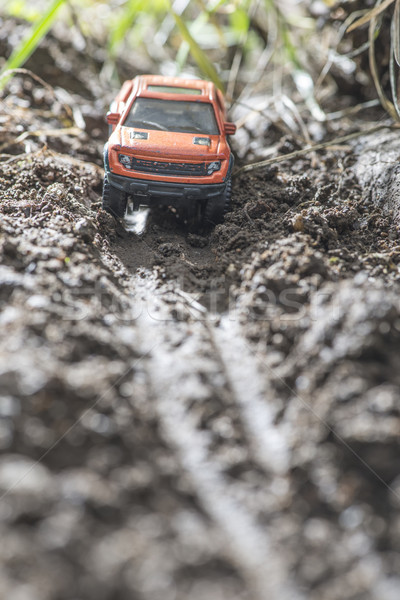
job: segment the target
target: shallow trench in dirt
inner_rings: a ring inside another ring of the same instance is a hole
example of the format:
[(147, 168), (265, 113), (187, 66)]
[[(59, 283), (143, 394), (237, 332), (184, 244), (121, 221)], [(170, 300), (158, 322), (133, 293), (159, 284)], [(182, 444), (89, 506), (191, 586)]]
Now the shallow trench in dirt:
[[(399, 391), (398, 349), (400, 340), (398, 158), (400, 148), (395, 132), (388, 130), (359, 140), (353, 147), (325, 153), (316, 158), (236, 176), (232, 212), (213, 232), (188, 233), (171, 211), (153, 211), (141, 236), (129, 230), (129, 222), (118, 223), (100, 209), (101, 167), (81, 161), (88, 141), (87, 134), (56, 139), (56, 146), (42, 151), (34, 136), (21, 157), (16, 146), (0, 164), (1, 234), (0, 299), (0, 450), (1, 597), (38, 599), (249, 600), (281, 599), (342, 600), (395, 600), (399, 587)], [(11, 126), (22, 115), (6, 106), (3, 124)]]

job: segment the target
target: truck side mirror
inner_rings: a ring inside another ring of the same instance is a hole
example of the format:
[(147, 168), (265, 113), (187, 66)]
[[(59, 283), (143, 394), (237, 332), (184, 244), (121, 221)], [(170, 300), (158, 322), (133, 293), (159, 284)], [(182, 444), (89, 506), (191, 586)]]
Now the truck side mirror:
[(106, 120), (109, 125), (117, 125), (120, 119), (121, 115), (120, 113), (112, 112), (108, 112), (106, 116)]
[(236, 125), (234, 123), (226, 122), (224, 124), (224, 131), (225, 135), (234, 135), (237, 129)]

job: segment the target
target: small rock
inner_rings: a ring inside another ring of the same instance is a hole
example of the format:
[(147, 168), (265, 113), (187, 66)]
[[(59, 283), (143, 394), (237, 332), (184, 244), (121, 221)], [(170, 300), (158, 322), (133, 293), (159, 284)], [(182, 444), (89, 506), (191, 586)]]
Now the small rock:
[(203, 248), (203, 247), (207, 246), (208, 242), (207, 238), (200, 235), (192, 234), (193, 233), (189, 234), (187, 240), (189, 244), (193, 247)]
[(96, 229), (93, 223), (88, 219), (83, 217), (76, 222), (73, 228), (74, 233), (80, 237), (85, 241), (92, 241), (96, 233)]
[(298, 214), (293, 217), (292, 222), (292, 226), (294, 231), (297, 232), (304, 232), (304, 219), (302, 215)]
[(158, 250), (163, 256), (167, 257), (176, 254), (180, 254), (180, 248), (171, 243), (166, 242), (159, 245)]

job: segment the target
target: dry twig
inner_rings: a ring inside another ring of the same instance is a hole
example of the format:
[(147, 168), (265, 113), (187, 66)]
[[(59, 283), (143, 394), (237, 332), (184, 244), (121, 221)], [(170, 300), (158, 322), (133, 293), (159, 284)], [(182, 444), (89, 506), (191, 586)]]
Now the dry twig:
[(283, 155), (244, 166), (237, 170), (234, 174), (236, 176), (242, 173), (256, 170), (269, 165), (300, 157), (310, 153), (335, 146), (341, 145), (353, 139), (355, 139), (364, 135), (368, 135), (384, 129), (399, 129), (400, 125), (379, 125), (369, 129), (352, 133), (345, 136), (339, 137), (329, 141), (311, 146), (285, 155)]

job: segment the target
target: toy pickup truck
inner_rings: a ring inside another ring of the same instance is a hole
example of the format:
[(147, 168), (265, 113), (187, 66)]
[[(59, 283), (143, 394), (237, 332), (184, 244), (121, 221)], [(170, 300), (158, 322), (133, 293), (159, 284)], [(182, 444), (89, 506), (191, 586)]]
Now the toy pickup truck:
[(134, 210), (141, 205), (153, 206), (163, 204), (181, 209), (198, 222), (213, 224), (222, 223), (225, 212), (229, 210), (231, 194), (231, 176), (234, 159), (226, 138), (236, 132), (236, 126), (226, 121), (226, 112), (223, 96), (213, 83), (201, 80), (144, 75), (125, 82), (112, 104), (107, 116), (110, 132), (110, 137), (104, 149), (105, 174), (103, 192), (103, 208), (121, 219), (125, 214), (128, 198), (132, 197)]

